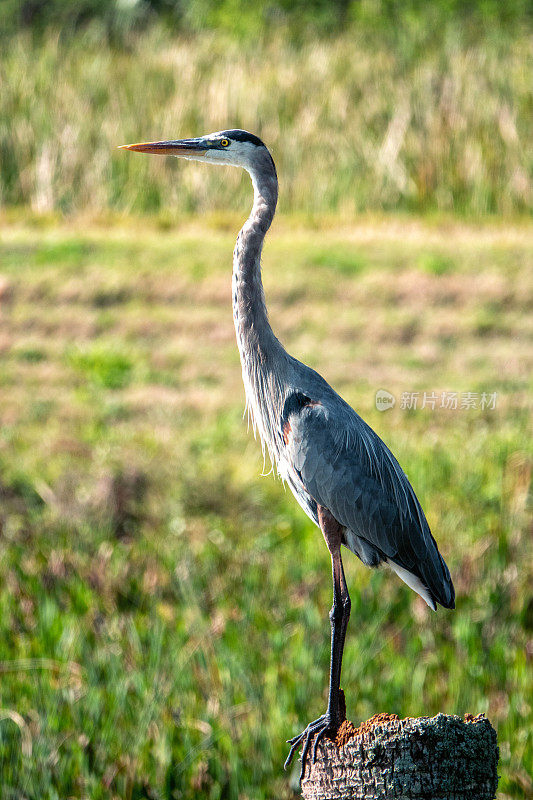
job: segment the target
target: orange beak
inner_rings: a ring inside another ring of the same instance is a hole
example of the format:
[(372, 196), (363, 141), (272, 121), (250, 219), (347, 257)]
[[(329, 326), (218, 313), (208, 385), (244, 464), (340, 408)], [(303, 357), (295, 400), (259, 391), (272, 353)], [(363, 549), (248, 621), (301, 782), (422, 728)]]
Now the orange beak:
[(139, 143), (119, 146), (119, 149), (125, 149), (143, 153), (164, 155), (185, 156), (201, 156), (207, 151), (208, 146), (205, 140), (201, 139), (186, 139), (182, 140), (176, 140)]

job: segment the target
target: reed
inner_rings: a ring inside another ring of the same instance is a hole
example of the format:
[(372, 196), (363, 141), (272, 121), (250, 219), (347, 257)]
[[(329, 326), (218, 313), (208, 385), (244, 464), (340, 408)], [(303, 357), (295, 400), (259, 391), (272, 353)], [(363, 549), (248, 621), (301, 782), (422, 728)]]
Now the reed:
[(198, 164), (183, 170), (171, 159), (135, 159), (115, 150), (118, 144), (141, 139), (187, 136), (235, 126), (257, 131), (273, 150), (281, 179), (281, 208), (313, 216), (329, 212), (350, 217), (367, 210), (446, 211), (472, 215), (525, 213), (531, 209), (533, 152), (528, 145), (533, 94), (533, 41), (525, 28), (522, 34), (483, 35), (473, 42), (452, 23), (437, 40), (400, 36), (395, 43), (370, 36), (354, 27), (344, 34), (295, 46), (281, 33), (253, 44), (205, 32), (189, 38), (173, 38), (158, 27), (132, 39), (130, 49), (110, 47), (88, 29), (71, 36), (49, 33), (36, 44), (28, 34), (15, 34), (0, 55), (0, 202), (4, 206), (25, 205), (39, 212), (115, 209), (180, 214), (224, 208), (245, 209), (249, 188), (236, 171), (207, 170)]

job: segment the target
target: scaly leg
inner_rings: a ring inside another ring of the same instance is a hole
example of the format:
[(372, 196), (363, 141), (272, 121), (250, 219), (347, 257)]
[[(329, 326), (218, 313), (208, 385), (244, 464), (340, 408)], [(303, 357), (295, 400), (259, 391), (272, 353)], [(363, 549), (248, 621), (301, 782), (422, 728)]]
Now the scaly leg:
[(334, 735), (343, 720), (340, 702), (340, 680), (344, 643), (351, 605), (344, 573), (340, 552), (342, 536), (342, 527), (326, 508), (318, 506), (319, 523), (331, 555), (333, 579), (333, 605), (330, 612), (331, 630), (331, 653), (328, 704), (326, 713), (308, 725), (302, 733), (288, 741), (291, 746), (284, 768), (289, 766), (296, 750), (303, 741), (302, 762), (300, 781), (304, 776), (307, 757), (312, 738), (315, 735), (312, 757), (312, 764), (316, 759), (316, 751), (319, 740), (327, 733)]

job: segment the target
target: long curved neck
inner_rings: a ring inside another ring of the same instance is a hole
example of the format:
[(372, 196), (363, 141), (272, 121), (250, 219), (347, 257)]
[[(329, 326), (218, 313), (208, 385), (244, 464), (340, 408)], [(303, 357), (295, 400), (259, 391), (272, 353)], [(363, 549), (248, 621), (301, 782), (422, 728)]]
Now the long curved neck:
[(267, 447), (272, 461), (278, 461), (279, 449), (276, 434), (284, 396), (285, 372), (289, 357), (271, 329), (267, 314), (261, 277), (261, 255), (264, 239), (274, 216), (278, 192), (278, 186), (275, 168), (269, 154), (265, 152), (265, 157), (257, 167), (249, 169), (254, 189), (254, 204), (250, 215), (238, 236), (233, 257), (233, 313), (247, 404), (254, 426), (259, 432), (263, 445)]
[(250, 169), (254, 192), (254, 203), (249, 217), (238, 236), (233, 255), (233, 310), (236, 333), (243, 366), (247, 360), (257, 358), (263, 363), (267, 362), (275, 352), (281, 346), (273, 333), (268, 320), (261, 277), (261, 255), (264, 239), (274, 216), (278, 193), (278, 183), (274, 165), (269, 156), (269, 161), (265, 161), (258, 168)]

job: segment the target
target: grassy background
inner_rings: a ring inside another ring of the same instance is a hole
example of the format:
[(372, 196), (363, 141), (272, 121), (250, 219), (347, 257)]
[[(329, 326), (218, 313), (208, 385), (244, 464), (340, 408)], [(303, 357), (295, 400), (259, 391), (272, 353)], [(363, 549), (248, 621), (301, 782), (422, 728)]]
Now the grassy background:
[(207, 30), (191, 38), (174, 38), (158, 27), (132, 39), (128, 49), (111, 47), (91, 27), (74, 36), (49, 32), (35, 45), (29, 32), (16, 33), (4, 44), (0, 67), (0, 168), (2, 176), (0, 204), (29, 206), (40, 213), (107, 210), (164, 213), (173, 222), (184, 213), (247, 208), (248, 194), (237, 172), (205, 171), (200, 164), (183, 171), (174, 159), (132, 159), (116, 149), (117, 144), (141, 140), (183, 137), (237, 126), (260, 134), (272, 149), (281, 177), (281, 209), (313, 218), (328, 213), (350, 218), (364, 210), (445, 211), (471, 215), (531, 213), (533, 150), (528, 144), (533, 110), (533, 39), (529, 26), (515, 32), (482, 30), (475, 35), (454, 18), (436, 32), (422, 25), (384, 37), (365, 25), (326, 39), (311, 38), (296, 46), (281, 30), (266, 38), (233, 39)]
[[(0, 759), (4, 797), (266, 798), (294, 796), (281, 769), (288, 737), (321, 712), (326, 700), (330, 591), (328, 555), (320, 536), (279, 482), (261, 475), (260, 449), (245, 429), (238, 359), (231, 321), (229, 263), (235, 221), (216, 218), (164, 231), (148, 221), (109, 227), (3, 224), (2, 273), (0, 490), (1, 494)], [(320, 370), (383, 436), (407, 468), (452, 571), (458, 596), (456, 613), (433, 613), (393, 575), (365, 570), (348, 553), (346, 563), (353, 604), (343, 675), (350, 717), (357, 721), (383, 710), (405, 715), (486, 711), (498, 730), (501, 753), (501, 799), (531, 796), (532, 731), (531, 686), (531, 535), (525, 509), (532, 462), (527, 437), (529, 419), (533, 234), (530, 227), (423, 223), (407, 219), (366, 221), (356, 226), (304, 229), (280, 217), (265, 251), (265, 282), (274, 327), (291, 350)], [(499, 392), (495, 411), (375, 411), (374, 394), (378, 390)]]
[[(353, 602), (343, 672), (349, 715), (356, 723), (381, 710), (406, 715), (486, 711), (498, 731), (501, 752), (499, 800), (520, 800), (533, 795), (533, 625), (531, 528), (527, 502), (531, 476), (530, 418), (533, 296), (532, 153), (528, 140), (533, 102), (531, 16), (528, 4), (441, 2), (310, 3), (266, 2), (253, 15), (241, 0), (127, 3), (92, 0), (74, 3), (7, 2), (0, 39), (0, 795), (7, 798), (247, 799), (297, 798), (297, 765), (289, 777), (282, 772), (287, 739), (325, 708), (329, 652), (330, 566), (323, 540), (278, 481), (262, 476), (261, 453), (242, 420), (243, 396), (230, 307), (230, 263), (234, 237), (250, 202), (250, 182), (236, 171), (116, 152), (115, 145), (140, 139), (194, 135), (236, 125), (254, 130), (271, 145), (280, 174), (280, 211), (265, 251), (265, 285), (274, 328), (291, 352), (321, 371), (390, 444), (409, 474), (455, 579), (458, 611), (434, 614), (393, 575), (365, 570), (348, 553), (346, 567)], [(401, 392), (498, 392), (495, 410), (400, 409)], [(373, 398), (380, 387), (396, 394), (395, 410), (378, 413)]]

